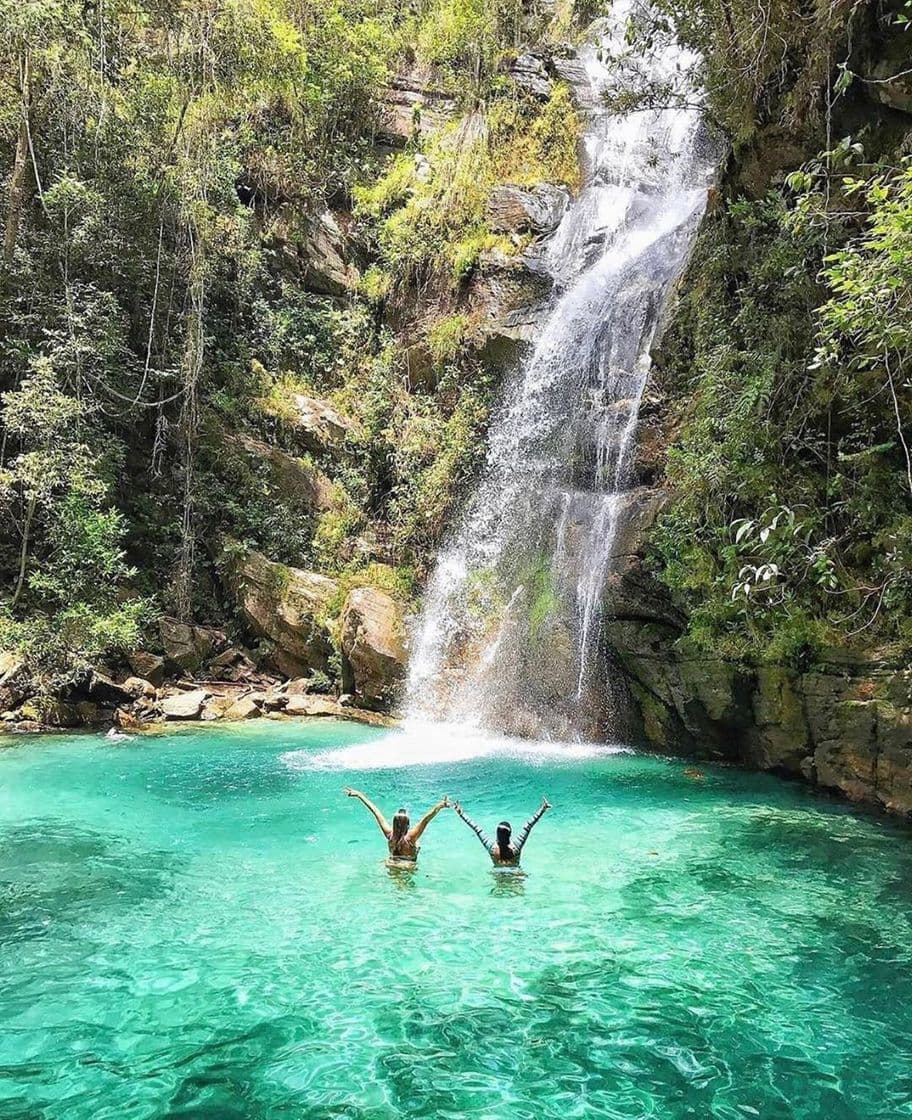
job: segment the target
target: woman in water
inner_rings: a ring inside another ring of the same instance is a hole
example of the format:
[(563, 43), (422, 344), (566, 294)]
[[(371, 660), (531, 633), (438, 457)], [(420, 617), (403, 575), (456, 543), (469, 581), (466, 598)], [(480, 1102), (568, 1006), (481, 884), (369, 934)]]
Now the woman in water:
[(388, 842), (389, 860), (397, 864), (415, 865), (420, 847), (418, 842), (428, 824), (443, 809), (449, 807), (449, 798), (445, 797), (428, 811), (412, 829), (410, 825), (410, 819), (405, 809), (399, 809), (390, 824), (379, 809), (362, 793), (347, 786), (344, 791), (347, 796), (359, 799), (373, 815)]
[(509, 822), (501, 821), (496, 830), (496, 839), (493, 843), (482, 829), (465, 814), (458, 802), (453, 807), (455, 811), (478, 837), (491, 857), (495, 865), (501, 867), (518, 867), (520, 860), (521, 851), (532, 829), (551, 806), (547, 799), (543, 798), (541, 806), (525, 824), (517, 839), (512, 840), (512, 829)]

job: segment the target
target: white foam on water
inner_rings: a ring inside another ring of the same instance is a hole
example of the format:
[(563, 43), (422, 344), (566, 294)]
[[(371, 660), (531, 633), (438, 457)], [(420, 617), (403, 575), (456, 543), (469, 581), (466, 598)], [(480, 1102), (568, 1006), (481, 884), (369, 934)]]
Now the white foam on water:
[(575, 761), (630, 752), (628, 747), (584, 742), (534, 741), (487, 735), (463, 726), (411, 720), (403, 728), (364, 742), (317, 752), (305, 750), (289, 751), (280, 756), (280, 761), (292, 770), (350, 770), (357, 771), (400, 768), (461, 762), (487, 757), (506, 758), (534, 765), (557, 761)]

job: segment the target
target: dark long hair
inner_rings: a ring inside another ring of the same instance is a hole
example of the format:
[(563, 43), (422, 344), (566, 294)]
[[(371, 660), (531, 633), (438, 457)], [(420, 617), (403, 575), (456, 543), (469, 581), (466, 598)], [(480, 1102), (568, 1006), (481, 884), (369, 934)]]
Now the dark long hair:
[(499, 858), (503, 860), (512, 858), (513, 854), (511, 843), (512, 828), (509, 822), (503, 821), (498, 824), (496, 831), (497, 843), (499, 854)]
[(404, 808), (400, 808), (394, 816), (392, 822), (392, 828), (390, 840), (391, 846), (395, 849), (408, 832), (410, 821), (408, 814)]

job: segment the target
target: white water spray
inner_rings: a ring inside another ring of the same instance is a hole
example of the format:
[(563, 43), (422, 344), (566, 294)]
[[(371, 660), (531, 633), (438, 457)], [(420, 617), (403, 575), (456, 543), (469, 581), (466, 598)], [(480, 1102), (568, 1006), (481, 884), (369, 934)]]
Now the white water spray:
[[(579, 100), (589, 106), (585, 145), (585, 185), (545, 250), (544, 264), (554, 280), (556, 296), (532, 355), (509, 384), (491, 427), (485, 472), (429, 583), (410, 665), (406, 712), (414, 721), (442, 720), (490, 732), (565, 738), (606, 734), (606, 680), (598, 675), (604, 592), (634, 475), (632, 464), (640, 401), (649, 368), (649, 352), (665, 302), (686, 258), (705, 200), (714, 161), (696, 109), (636, 110), (619, 116), (602, 107), (604, 91), (616, 75), (600, 59), (621, 49), (628, 5), (621, 3), (595, 44), (580, 53), (586, 76)], [(694, 61), (672, 43), (649, 62), (649, 78), (662, 83), (686, 72)]]

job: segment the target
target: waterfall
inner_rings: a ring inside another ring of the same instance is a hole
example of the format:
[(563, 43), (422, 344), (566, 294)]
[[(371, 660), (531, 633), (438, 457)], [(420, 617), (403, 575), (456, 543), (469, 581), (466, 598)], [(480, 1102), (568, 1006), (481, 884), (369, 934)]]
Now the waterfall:
[[(486, 464), (475, 493), (439, 557), (416, 630), (407, 686), (406, 716), (537, 738), (602, 737), (610, 732), (611, 682), (602, 670), (604, 589), (632, 493), (637, 421), (654, 336), (665, 302), (682, 268), (704, 206), (714, 163), (699, 111), (689, 108), (640, 109), (616, 115), (605, 108), (603, 92), (619, 79), (618, 64), (602, 63), (621, 49), (629, 5), (622, 3), (600, 29), (597, 41), (581, 49), (578, 100), (586, 108), (584, 186), (543, 251), (541, 264), (553, 278), (555, 295), (533, 352), (505, 387), (503, 399), (492, 420)], [(693, 59), (671, 42), (647, 62), (654, 82), (677, 81), (692, 68)]]

